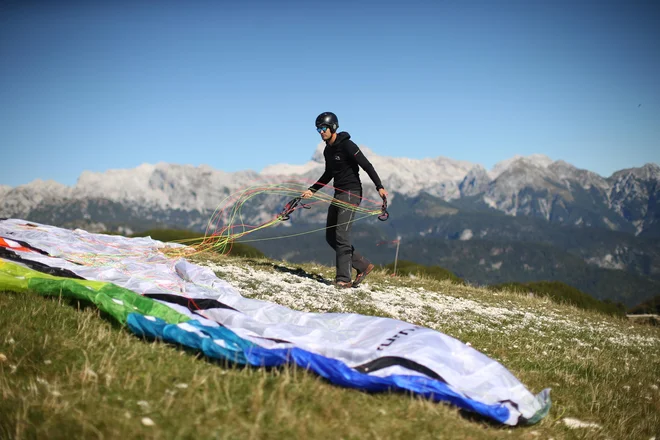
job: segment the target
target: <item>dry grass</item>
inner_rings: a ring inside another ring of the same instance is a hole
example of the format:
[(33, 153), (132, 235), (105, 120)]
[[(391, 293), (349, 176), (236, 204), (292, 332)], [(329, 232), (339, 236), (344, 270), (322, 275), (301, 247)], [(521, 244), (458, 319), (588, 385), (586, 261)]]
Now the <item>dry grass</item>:
[[(397, 279), (375, 271), (361, 288), (340, 291), (323, 284), (323, 279), (332, 279), (332, 269), (311, 265), (291, 265), (269, 261), (203, 257), (199, 259), (238, 287), (245, 296), (271, 300), (302, 311), (347, 311), (393, 317), (435, 328), (458, 338), (504, 363), (533, 393), (552, 386), (553, 407), (548, 417), (535, 426), (512, 428), (496, 426), (444, 404), (436, 404), (403, 394), (369, 394), (336, 387), (301, 369), (240, 369), (210, 361), (183, 349), (160, 343), (147, 343), (114, 324), (95, 309), (33, 295), (0, 293), (0, 439), (40, 438), (249, 438), (298, 438), (395, 439), (399, 438), (614, 439), (649, 439), (660, 432), (660, 329), (631, 323), (627, 321), (513, 293), (498, 293), (426, 279)], [(570, 429), (565, 422), (568, 417), (600, 426)]]

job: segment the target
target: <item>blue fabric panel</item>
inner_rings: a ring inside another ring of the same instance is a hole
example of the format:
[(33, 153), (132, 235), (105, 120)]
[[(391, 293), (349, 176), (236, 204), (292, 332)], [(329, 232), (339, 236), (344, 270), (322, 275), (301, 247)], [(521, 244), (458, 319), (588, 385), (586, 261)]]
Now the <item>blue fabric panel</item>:
[[(432, 400), (449, 402), (460, 408), (473, 411), (502, 423), (509, 419), (509, 410), (503, 405), (491, 405), (471, 399), (456, 392), (443, 382), (422, 376), (406, 375), (393, 375), (385, 377), (374, 376), (356, 371), (340, 361), (297, 348), (285, 349), (266, 349), (239, 337), (232, 331), (222, 327), (207, 327), (195, 320), (184, 323), (196, 328), (202, 335), (183, 329), (181, 325), (169, 324), (158, 318), (148, 318), (136, 313), (128, 315), (127, 324), (135, 334), (153, 339), (158, 338), (198, 350), (209, 357), (257, 367), (272, 367), (293, 364), (311, 371), (336, 385), (373, 392), (396, 391), (408, 391)], [(224, 348), (213, 340), (224, 340)]]

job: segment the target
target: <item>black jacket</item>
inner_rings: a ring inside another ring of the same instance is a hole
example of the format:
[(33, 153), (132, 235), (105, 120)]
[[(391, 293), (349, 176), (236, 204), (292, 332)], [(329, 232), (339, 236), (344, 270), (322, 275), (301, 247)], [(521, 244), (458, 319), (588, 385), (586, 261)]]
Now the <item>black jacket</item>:
[(350, 140), (350, 135), (346, 132), (341, 132), (337, 134), (335, 142), (331, 145), (326, 145), (324, 150), (325, 164), (325, 170), (323, 174), (314, 185), (308, 188), (314, 192), (330, 182), (334, 178), (334, 188), (345, 191), (361, 191), (362, 188), (359, 176), (359, 166), (367, 173), (378, 189), (383, 188), (381, 181), (373, 166), (360, 150), (356, 144)]

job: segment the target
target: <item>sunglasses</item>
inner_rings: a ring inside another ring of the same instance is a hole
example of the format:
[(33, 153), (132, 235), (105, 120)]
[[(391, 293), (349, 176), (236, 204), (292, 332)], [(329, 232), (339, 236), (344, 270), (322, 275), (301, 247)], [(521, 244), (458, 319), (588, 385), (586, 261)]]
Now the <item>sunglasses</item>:
[(320, 126), (322, 127), (317, 127), (317, 132), (322, 133), (322, 132), (326, 132), (329, 128), (328, 126)]

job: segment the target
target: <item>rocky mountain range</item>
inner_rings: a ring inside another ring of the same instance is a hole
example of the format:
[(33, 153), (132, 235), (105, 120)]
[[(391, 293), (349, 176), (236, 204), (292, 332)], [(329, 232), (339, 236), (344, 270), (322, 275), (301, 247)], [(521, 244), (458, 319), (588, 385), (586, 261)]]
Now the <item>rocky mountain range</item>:
[[(517, 156), (498, 163), (490, 171), (478, 164), (441, 157), (420, 160), (380, 156), (362, 146), (390, 193), (391, 212), (399, 212), (384, 230), (391, 236), (403, 236), (410, 240), (433, 237), (465, 243), (483, 240), (508, 240), (512, 242), (543, 243), (578, 257), (588, 265), (606, 269), (625, 271), (635, 275), (660, 280), (660, 167), (656, 164), (621, 170), (606, 177), (542, 155)], [(160, 163), (142, 165), (133, 169), (111, 170), (101, 173), (83, 172), (73, 188), (51, 181), (38, 180), (16, 187), (0, 186), (0, 217), (15, 217), (62, 226), (129, 233), (156, 227), (168, 227), (203, 231), (218, 205), (230, 195), (247, 187), (294, 180), (304, 185), (312, 184), (323, 172), (322, 143), (309, 162), (301, 165), (281, 164), (269, 166), (260, 172), (248, 171), (230, 173), (208, 167)], [(244, 223), (260, 224), (274, 217), (282, 207), (282, 197), (260, 197), (258, 203), (246, 204), (242, 212)], [(325, 210), (316, 209), (295, 218), (286, 226), (295, 227), (325, 221)], [(366, 197), (377, 201), (376, 192), (366, 174), (361, 172)], [(535, 234), (529, 235), (531, 220)], [(522, 271), (526, 262), (519, 262)], [(580, 237), (594, 237), (591, 241)]]
[[(489, 208), (513, 216), (540, 217), (551, 223), (598, 227), (650, 237), (660, 237), (660, 167), (656, 164), (647, 164), (642, 167), (621, 170), (606, 178), (587, 170), (579, 169), (564, 161), (554, 161), (544, 155), (516, 156), (496, 164), (490, 171), (480, 165), (441, 157), (421, 160), (378, 156), (362, 146), (392, 195), (392, 203), (398, 194), (413, 197), (425, 193), (444, 201), (466, 202), (476, 208)], [(194, 228), (201, 224), (192, 215), (187, 221), (185, 213), (201, 215), (215, 209), (222, 199), (240, 189), (260, 183), (271, 183), (281, 180), (315, 181), (323, 172), (322, 145), (319, 145), (311, 161), (303, 165), (278, 164), (267, 167), (259, 173), (251, 171), (228, 173), (203, 165), (198, 167), (163, 163), (142, 165), (132, 169), (111, 170), (101, 173), (83, 172), (73, 188), (51, 181), (38, 180), (16, 187), (0, 186), (0, 216), (29, 218), (37, 212), (41, 216), (63, 204), (76, 209), (68, 217), (85, 219), (114, 226), (107, 218), (97, 216), (90, 208), (100, 203), (120, 205), (139, 219), (159, 221), (159, 216), (171, 211), (180, 213), (172, 226)], [(362, 176), (367, 198), (376, 194), (364, 172)], [(55, 215), (50, 221), (62, 223)]]

